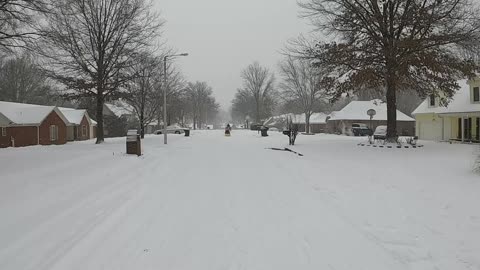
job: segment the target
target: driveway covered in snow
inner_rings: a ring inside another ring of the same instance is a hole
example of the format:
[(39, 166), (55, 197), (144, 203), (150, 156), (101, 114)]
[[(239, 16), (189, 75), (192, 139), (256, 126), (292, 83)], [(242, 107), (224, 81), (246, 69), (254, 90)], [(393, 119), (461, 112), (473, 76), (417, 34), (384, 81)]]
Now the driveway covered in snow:
[(224, 137), (221, 131), (193, 132), (190, 138), (172, 135), (168, 146), (163, 146), (163, 136), (151, 136), (144, 140), (144, 156), (125, 156), (124, 139), (112, 139), (102, 146), (84, 142), (58, 146), (0, 150), (0, 269), (126, 269), (213, 270), (217, 269), (280, 270), (305, 269), (366, 270), (407, 269), (480, 269), (480, 176), (471, 172), (477, 151), (476, 146), (429, 143), (422, 149), (376, 149), (356, 146), (359, 139), (326, 135), (300, 136), (295, 150), (306, 156), (300, 157), (291, 153), (266, 150), (270, 147), (284, 147), (288, 141), (285, 136), (275, 133), (264, 139), (254, 132), (234, 131), (232, 137)]

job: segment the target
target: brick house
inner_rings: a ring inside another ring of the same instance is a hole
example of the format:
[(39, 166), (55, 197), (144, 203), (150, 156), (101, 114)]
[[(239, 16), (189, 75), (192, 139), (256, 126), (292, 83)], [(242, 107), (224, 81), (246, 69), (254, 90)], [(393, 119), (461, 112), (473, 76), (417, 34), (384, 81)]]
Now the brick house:
[(66, 118), (70, 124), (67, 124), (67, 141), (79, 141), (92, 139), (96, 137), (96, 122), (91, 119), (86, 110), (80, 109), (63, 108), (59, 108), (62, 113)]
[(0, 148), (13, 147), (20, 147), (34, 145), (42, 145), (65, 144), (67, 141), (67, 127), (68, 121), (59, 109), (53, 106), (45, 106), (6, 102), (0, 101)]
[[(365, 124), (373, 130), (375, 130), (377, 126), (383, 125), (387, 125), (387, 108), (386, 104), (380, 100), (372, 100), (370, 101), (353, 101), (346, 106), (341, 111), (332, 112), (327, 119), (327, 129), (329, 133), (349, 135), (350, 137), (352, 134), (352, 124)], [(407, 136), (413, 136), (415, 133), (415, 120), (403, 113), (397, 110), (397, 127), (398, 135)], [(370, 109), (375, 109), (376, 114), (371, 121), (366, 112)]]

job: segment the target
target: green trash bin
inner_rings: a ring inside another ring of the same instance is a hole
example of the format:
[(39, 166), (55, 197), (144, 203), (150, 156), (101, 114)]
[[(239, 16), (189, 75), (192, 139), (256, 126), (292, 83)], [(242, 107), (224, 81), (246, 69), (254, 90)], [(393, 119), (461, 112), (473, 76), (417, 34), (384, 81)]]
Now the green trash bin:
[(185, 137), (189, 137), (190, 135), (190, 129), (184, 129), (185, 135)]

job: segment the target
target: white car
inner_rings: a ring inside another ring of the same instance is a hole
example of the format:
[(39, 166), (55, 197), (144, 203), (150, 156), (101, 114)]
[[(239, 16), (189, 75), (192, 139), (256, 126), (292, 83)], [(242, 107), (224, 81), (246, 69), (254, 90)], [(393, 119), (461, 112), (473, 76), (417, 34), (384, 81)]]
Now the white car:
[(373, 135), (375, 140), (385, 140), (387, 135), (387, 126), (377, 126)]
[[(182, 127), (178, 125), (170, 125), (172, 126), (167, 126), (167, 134), (183, 134), (185, 129), (185, 128)], [(157, 135), (163, 134), (164, 130), (162, 129), (154, 131), (156, 132), (153, 133)]]

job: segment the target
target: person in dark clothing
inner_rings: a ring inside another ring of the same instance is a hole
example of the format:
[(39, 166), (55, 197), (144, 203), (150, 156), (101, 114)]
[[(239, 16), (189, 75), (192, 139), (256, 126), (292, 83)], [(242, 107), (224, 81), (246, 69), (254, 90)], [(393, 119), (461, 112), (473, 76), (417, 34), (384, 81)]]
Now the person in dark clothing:
[(226, 136), (230, 136), (231, 134), (231, 127), (228, 123), (225, 129), (225, 134)]

